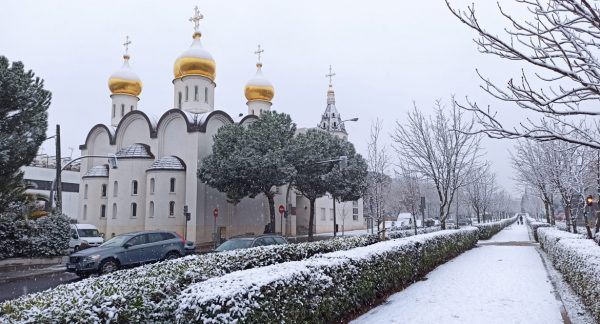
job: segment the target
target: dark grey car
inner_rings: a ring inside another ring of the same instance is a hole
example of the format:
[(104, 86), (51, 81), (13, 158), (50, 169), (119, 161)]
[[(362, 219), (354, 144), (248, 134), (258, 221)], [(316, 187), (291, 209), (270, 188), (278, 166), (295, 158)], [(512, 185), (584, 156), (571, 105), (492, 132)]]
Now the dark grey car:
[(253, 247), (262, 246), (284, 244), (288, 244), (288, 241), (280, 235), (274, 235), (266, 234), (268, 235), (252, 236), (233, 237), (228, 240), (217, 247), (214, 251), (218, 252), (249, 248)]
[(88, 249), (75, 253), (71, 255), (67, 264), (67, 271), (75, 273), (80, 276), (84, 276), (94, 273), (105, 274), (126, 267), (163, 260), (176, 258), (185, 255), (184, 242), (176, 233), (164, 231), (144, 231), (124, 234), (115, 237), (107, 241), (98, 247)]

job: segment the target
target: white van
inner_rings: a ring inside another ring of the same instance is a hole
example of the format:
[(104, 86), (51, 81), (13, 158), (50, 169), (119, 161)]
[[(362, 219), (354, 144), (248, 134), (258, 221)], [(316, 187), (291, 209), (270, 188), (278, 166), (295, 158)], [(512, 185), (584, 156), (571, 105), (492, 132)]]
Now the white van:
[(71, 224), (71, 236), (69, 244), (71, 251), (77, 252), (83, 248), (90, 247), (94, 247), (98, 246), (104, 242), (104, 240), (101, 236), (98, 230), (94, 225), (90, 224)]

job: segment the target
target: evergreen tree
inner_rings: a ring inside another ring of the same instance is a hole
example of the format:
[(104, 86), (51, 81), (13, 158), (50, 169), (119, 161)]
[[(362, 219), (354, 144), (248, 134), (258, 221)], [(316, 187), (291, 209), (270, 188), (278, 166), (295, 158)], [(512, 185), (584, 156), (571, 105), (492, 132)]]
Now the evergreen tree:
[(198, 172), (199, 178), (213, 188), (226, 193), (230, 202), (237, 203), (245, 197), (253, 198), (262, 193), (268, 199), (270, 217), (269, 230), (274, 233), (275, 225), (275, 211), (274, 202), (275, 188), (287, 183), (295, 172), (291, 161), (291, 152), (290, 148), (296, 129), (295, 125), (288, 114), (273, 112), (264, 112), (259, 119), (248, 126), (230, 125), (222, 127), (215, 136), (211, 155), (205, 158)]
[(6, 57), (0, 55), (0, 214), (12, 205), (21, 203), (25, 198), (24, 192), (25, 188), (22, 181), (23, 173), (19, 170), (22, 166), (30, 164), (36, 156), (39, 147), (46, 138), (47, 124), (47, 111), (50, 105), (51, 93), (44, 89), (44, 82), (31, 71), (25, 71), (24, 66), (21, 62), (13, 62), (11, 65)]

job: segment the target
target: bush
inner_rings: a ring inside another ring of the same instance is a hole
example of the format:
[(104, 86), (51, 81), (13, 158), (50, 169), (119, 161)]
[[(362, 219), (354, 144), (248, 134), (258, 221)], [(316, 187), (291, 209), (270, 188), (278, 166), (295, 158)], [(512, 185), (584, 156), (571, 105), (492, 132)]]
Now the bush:
[[(392, 231), (388, 232), (387, 237), (390, 239), (394, 239), (407, 237), (415, 235), (414, 233), (414, 229), (408, 229), (410, 230), (406, 230)], [(437, 226), (433, 227), (417, 228), (417, 234), (423, 234), (435, 232), (441, 230), (441, 227)]]
[(550, 227), (553, 225), (543, 222), (539, 222), (534, 219), (530, 217), (527, 217), (525, 221), (529, 229), (530, 234), (532, 234), (536, 242), (539, 242), (538, 234), (537, 233), (537, 229), (541, 227)]
[(2, 242), (0, 249), (0, 259), (12, 257), (43, 257), (60, 256), (68, 254), (70, 234), (70, 225), (68, 217), (61, 215), (54, 215), (46, 216), (33, 220), (25, 220), (18, 212), (10, 212), (0, 215), (0, 242)]
[(478, 239), (478, 230), (473, 227), (459, 230), (451, 230), (377, 243), (369, 246), (319, 255), (303, 261), (285, 263), (233, 273), (192, 285), (180, 294), (177, 302), (176, 321), (182, 323), (200, 322), (205, 323), (264, 323), (268, 322), (313, 323), (329, 323), (342, 321), (350, 313), (373, 303), (379, 298), (403, 288), (421, 277), (440, 264), (475, 246)]
[(600, 247), (592, 240), (585, 239), (584, 235), (568, 233), (554, 228), (540, 228), (537, 230), (541, 246), (547, 253), (555, 267), (563, 276), (570, 285), (573, 290), (580, 296), (583, 302), (590, 310), (598, 323), (600, 323)]
[(494, 235), (501, 231), (501, 230), (515, 222), (517, 220), (517, 216), (510, 218), (495, 222), (480, 224), (471, 225), (479, 229), (479, 240), (488, 240)]

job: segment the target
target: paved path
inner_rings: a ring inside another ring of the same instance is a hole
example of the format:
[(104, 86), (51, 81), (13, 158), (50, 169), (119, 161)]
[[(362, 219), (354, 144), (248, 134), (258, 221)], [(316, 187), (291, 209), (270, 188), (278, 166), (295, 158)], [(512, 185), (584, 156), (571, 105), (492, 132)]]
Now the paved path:
[(435, 324), (446, 323), (527, 324), (560, 324), (565, 323), (561, 315), (561, 303), (557, 298), (541, 258), (529, 238), (526, 226), (514, 224), (505, 229), (487, 241), (480, 241), (479, 246), (440, 266), (429, 274), (426, 280), (415, 283), (404, 290), (389, 297), (387, 301), (357, 319), (353, 323), (382, 323)]

